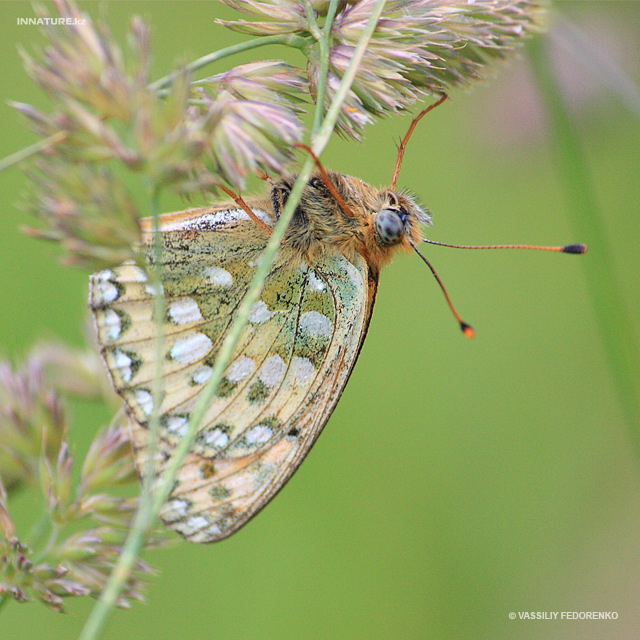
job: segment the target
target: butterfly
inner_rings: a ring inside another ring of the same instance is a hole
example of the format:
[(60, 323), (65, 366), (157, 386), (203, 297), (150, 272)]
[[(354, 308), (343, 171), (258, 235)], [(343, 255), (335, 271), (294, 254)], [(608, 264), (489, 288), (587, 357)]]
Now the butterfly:
[[(173, 493), (160, 514), (165, 524), (193, 542), (217, 541), (233, 533), (269, 502), (302, 462), (331, 415), (353, 369), (364, 340), (374, 306), (380, 270), (396, 251), (420, 240), (420, 225), (429, 218), (409, 195), (388, 189), (377, 190), (356, 178), (329, 172), (331, 183), (355, 215), (345, 213), (317, 172), (309, 179), (291, 223), (215, 397), (206, 412), (193, 447), (179, 473)], [(156, 469), (159, 473), (187, 430), (191, 411), (211, 373), (219, 348), (255, 272), (268, 236), (243, 209), (231, 204), (160, 215), (163, 264), (161, 268), (166, 306), (164, 322), (166, 352), (162, 367), (164, 393), (160, 401), (160, 438)], [(132, 263), (96, 273), (91, 278), (90, 308), (94, 314), (101, 351), (115, 387), (126, 403), (133, 445), (139, 469), (145, 464), (149, 435), (148, 421), (153, 407), (152, 382), (156, 366), (154, 359), (155, 324), (153, 290), (144, 271)], [(269, 198), (250, 200), (246, 203), (267, 227), (274, 225), (286, 203), (295, 175), (274, 182)], [(143, 241), (151, 261), (154, 233), (152, 219), (142, 219)]]
[[(418, 119), (445, 98), (418, 115), (402, 142), (391, 187), (378, 189), (354, 177), (319, 169), (309, 178), (264, 285), (260, 299), (254, 306), (222, 380), (198, 428), (196, 439), (180, 470), (174, 487), (159, 516), (166, 525), (192, 542), (211, 542), (223, 539), (241, 528), (277, 494), (303, 461), (329, 419), (347, 383), (364, 342), (376, 298), (380, 272), (396, 252), (416, 250), (422, 239), (421, 227), (431, 219), (409, 194), (395, 188), (405, 145)], [(160, 416), (159, 441), (154, 464), (159, 476), (188, 429), (191, 413), (212, 372), (219, 350), (253, 277), (272, 228), (284, 209), (296, 177), (290, 174), (272, 183), (267, 197), (161, 215), (158, 230), (162, 247), (161, 277), (166, 309), (163, 319), (165, 351), (161, 365), (163, 395), (154, 399), (156, 319), (154, 315), (154, 291), (144, 270), (133, 263), (98, 272), (91, 277), (90, 302), (101, 352), (116, 390), (124, 400), (138, 469), (146, 465), (150, 436), (149, 419), (157, 402)], [(143, 243), (149, 262), (153, 262), (154, 226), (152, 218), (141, 219)], [(460, 319), (443, 290), (464, 332), (470, 335), (471, 328)]]

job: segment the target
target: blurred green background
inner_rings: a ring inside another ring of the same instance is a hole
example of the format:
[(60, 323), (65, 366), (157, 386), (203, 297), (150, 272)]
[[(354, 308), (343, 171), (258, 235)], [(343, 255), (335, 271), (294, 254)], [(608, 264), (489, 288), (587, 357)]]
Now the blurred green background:
[[(601, 253), (597, 241), (584, 258), (528, 252), (466, 252), (426, 247), (461, 312), (479, 333), (474, 342), (463, 339), (426, 267), (415, 257), (400, 257), (385, 271), (368, 340), (341, 402), (309, 458), (283, 492), (256, 520), (225, 542), (204, 547), (185, 543), (146, 556), (161, 574), (151, 581), (147, 604), (114, 613), (104, 638), (134, 640), (181, 637), (192, 640), (379, 639), (625, 639), (636, 637), (640, 620), (638, 589), (640, 511), (638, 461), (627, 422), (619, 406), (588, 292), (586, 262), (598, 263)], [(452, 91), (452, 100), (429, 115), (418, 129), (408, 151), (401, 180), (432, 212), (436, 223), (429, 236), (440, 241), (474, 243), (564, 243), (584, 240), (570, 223), (564, 186), (525, 53), (496, 69), (495, 77), (466, 91)], [(590, 73), (599, 69), (594, 57), (576, 56), (556, 38), (551, 55), (580, 135), (629, 312), (638, 312), (640, 157), (639, 118)], [(0, 238), (0, 352), (19, 358), (35, 340), (54, 336), (81, 345), (87, 293), (87, 275), (58, 265), (58, 249), (25, 237), (17, 228), (30, 220), (15, 206), (29, 187), (19, 170), (2, 173), (3, 232)], [(152, 24), (156, 77), (164, 74), (175, 59), (189, 60), (242, 39), (212, 22), (233, 13), (214, 2), (81, 2), (94, 15), (106, 18), (121, 38), (131, 14), (143, 14)], [(16, 25), (16, 18), (32, 16), (29, 2), (0, 2), (2, 157), (34, 141), (21, 119), (4, 102), (9, 99), (44, 105), (42, 97), (23, 73), (15, 45), (40, 41), (37, 27)], [(640, 14), (635, 3), (560, 3), (561, 10), (584, 29), (594, 49), (606, 51), (637, 84), (640, 77)], [(370, 126), (362, 146), (335, 139), (323, 159), (329, 167), (379, 185), (388, 183), (395, 159), (395, 142), (409, 125), (406, 117)], [(0, 638), (16, 640), (75, 638), (93, 602), (68, 601), (69, 616), (58, 615), (37, 604), (9, 603), (0, 616)], [(616, 611), (618, 621), (510, 621), (511, 611)], [(71, 437), (79, 455), (108, 416), (100, 407), (78, 403)], [(30, 523), (35, 501), (21, 494), (11, 504), (19, 523)], [(212, 73), (256, 58), (249, 52), (206, 69)], [(289, 52), (276, 48), (253, 53), (263, 58), (285, 57)]]

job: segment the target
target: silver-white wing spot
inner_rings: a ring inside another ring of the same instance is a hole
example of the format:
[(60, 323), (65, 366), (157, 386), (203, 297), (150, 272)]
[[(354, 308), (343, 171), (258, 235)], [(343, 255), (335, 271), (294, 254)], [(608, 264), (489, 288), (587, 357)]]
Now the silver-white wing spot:
[(112, 309), (107, 309), (102, 316), (102, 323), (106, 333), (106, 337), (110, 340), (115, 340), (120, 336), (122, 329), (122, 321), (119, 315)]
[(192, 379), (194, 383), (198, 384), (202, 384), (208, 381), (212, 375), (213, 371), (212, 367), (207, 365), (203, 365), (197, 369), (193, 374)]
[(207, 445), (214, 447), (220, 448), (226, 446), (229, 442), (229, 436), (225, 433), (219, 428), (215, 428), (204, 435), (203, 440)]
[(245, 356), (241, 356), (232, 363), (227, 369), (226, 376), (231, 382), (239, 382), (251, 374), (254, 370), (256, 365), (254, 360)]
[(144, 285), (144, 290), (150, 295), (154, 296), (164, 292), (164, 287), (162, 283), (158, 284), (149, 283)]
[[(95, 287), (94, 300), (95, 304), (108, 304), (114, 302), (119, 296), (119, 291), (116, 285), (108, 280), (100, 278), (96, 280)], [(103, 272), (104, 274), (113, 273), (109, 271), (107, 272)]]
[(185, 517), (188, 513), (188, 511), (191, 506), (191, 501), (187, 499), (175, 498), (170, 500), (163, 506), (162, 513), (163, 517), (168, 521), (174, 521)]
[(269, 427), (264, 425), (258, 425), (246, 431), (245, 439), (248, 444), (261, 444), (269, 440), (273, 434), (273, 430)]
[(203, 319), (200, 309), (196, 301), (192, 298), (186, 298), (181, 300), (177, 300), (170, 303), (168, 309), (169, 315), (176, 324), (188, 324), (197, 322)]
[(324, 315), (316, 311), (310, 311), (303, 314), (300, 319), (300, 329), (306, 334), (318, 336), (327, 337), (332, 335), (333, 327), (332, 321)]
[(233, 283), (233, 277), (230, 272), (223, 268), (215, 266), (205, 268), (204, 273), (208, 281), (212, 284), (226, 288), (231, 287)]
[(350, 262), (348, 260), (344, 260), (342, 265), (346, 272), (352, 284), (356, 289), (360, 289), (364, 284), (361, 272)]
[(115, 276), (114, 272), (111, 270), (105, 270), (95, 273), (94, 275), (94, 279), (98, 281), (105, 281), (112, 280), (116, 277)]
[(153, 408), (154, 403), (152, 394), (148, 390), (142, 389), (135, 389), (135, 398), (137, 403), (141, 409), (147, 416), (151, 415)]
[(189, 427), (187, 418), (183, 416), (169, 416), (167, 420), (167, 428), (168, 432), (174, 435), (180, 436), (184, 436), (187, 432)]
[(201, 516), (193, 516), (185, 519), (184, 525), (189, 529), (197, 530), (205, 527), (210, 523), (207, 519)]
[(171, 349), (170, 354), (173, 359), (179, 362), (187, 364), (193, 363), (203, 359), (208, 354), (211, 349), (213, 344), (210, 338), (206, 335), (202, 333), (196, 332), (177, 341)]
[(319, 291), (324, 291), (326, 288), (326, 283), (322, 279), (318, 278), (316, 274), (310, 271), (308, 277), (309, 284), (314, 290)]
[(270, 319), (274, 314), (274, 312), (270, 311), (264, 301), (259, 301), (255, 303), (249, 316), (249, 321), (255, 323), (261, 323), (266, 321)]
[(119, 349), (116, 349), (113, 354), (115, 367), (117, 367), (124, 382), (130, 382), (133, 374), (132, 368), (133, 362), (132, 358)]
[(305, 384), (310, 381), (316, 370), (313, 364), (309, 358), (296, 356), (292, 361), (292, 371), (295, 378), (299, 383)]
[(262, 366), (259, 376), (259, 379), (268, 387), (273, 387), (283, 380), (287, 367), (280, 355), (274, 355), (267, 358)]

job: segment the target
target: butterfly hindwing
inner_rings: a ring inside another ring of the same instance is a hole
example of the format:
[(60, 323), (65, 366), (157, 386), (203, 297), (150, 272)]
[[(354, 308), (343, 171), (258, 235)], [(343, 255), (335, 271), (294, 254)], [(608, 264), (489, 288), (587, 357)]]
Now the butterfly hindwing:
[[(371, 314), (377, 282), (360, 255), (350, 261), (340, 254), (323, 256), (311, 267), (282, 250), (273, 264), (214, 399), (207, 408), (192, 449), (180, 471), (175, 488), (161, 515), (166, 524), (191, 540), (204, 543), (226, 537), (259, 511), (295, 471), (326, 423), (355, 363)], [(162, 366), (164, 394), (160, 400), (160, 442), (155, 464), (159, 473), (188, 428), (190, 415), (211, 373), (221, 344), (255, 272), (267, 235), (241, 210), (215, 208), (161, 216), (162, 272), (166, 311), (164, 319), (165, 348)], [(154, 405), (152, 391), (155, 362), (155, 327), (153, 291), (141, 269), (131, 264), (93, 275), (90, 304), (95, 316), (102, 352), (118, 392), (127, 403), (138, 466), (145, 465), (149, 432), (147, 422)], [(150, 223), (145, 223), (145, 239), (151, 256), (152, 235)], [(268, 215), (254, 204), (254, 210), (272, 225)]]

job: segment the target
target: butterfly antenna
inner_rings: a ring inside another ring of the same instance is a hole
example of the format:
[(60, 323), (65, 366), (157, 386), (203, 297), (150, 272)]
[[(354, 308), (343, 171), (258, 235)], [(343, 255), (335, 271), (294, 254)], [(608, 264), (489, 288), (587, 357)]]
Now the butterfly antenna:
[(423, 110), (415, 117), (411, 123), (407, 132), (398, 147), (398, 154), (391, 184), (391, 189), (395, 189), (401, 169), (405, 151), (408, 143), (419, 121), (428, 113), (443, 103), (448, 97), (446, 93), (442, 93), (440, 99)]
[(448, 305), (452, 313), (458, 322), (462, 331), (466, 337), (471, 338), (475, 337), (475, 331), (472, 326), (465, 322), (463, 320), (457, 311), (444, 284), (430, 262), (419, 250), (416, 245), (412, 245), (416, 252), (429, 268), (434, 276), (444, 295)]
[(271, 228), (262, 220), (257, 215), (245, 201), (242, 197), (223, 185), (218, 185), (218, 187), (234, 200), (238, 206), (240, 206), (249, 216), (252, 220), (270, 236), (272, 232)]
[(570, 254), (583, 254), (587, 252), (587, 245), (579, 243), (560, 246), (520, 245), (522, 244), (502, 245), (463, 245), (446, 243), (423, 239), (422, 241), (429, 244), (453, 248), (464, 249), (520, 249), (558, 252)]
[[(549, 251), (572, 254), (583, 254), (587, 252), (587, 245), (578, 243), (560, 246), (523, 245), (519, 244), (503, 245), (464, 245), (440, 242), (424, 239), (422, 241), (429, 244), (453, 248), (464, 249), (517, 249)], [(462, 330), (466, 336), (471, 338), (475, 336), (475, 332), (471, 326), (464, 322), (456, 310), (444, 285), (440, 278), (431, 264), (427, 259), (418, 249), (416, 245), (413, 245), (414, 250), (427, 265), (436, 279), (444, 294), (451, 311), (459, 323)]]
[(323, 182), (330, 192), (331, 194), (336, 200), (344, 213), (350, 217), (356, 217), (355, 213), (340, 194), (324, 168), (318, 157), (316, 155), (311, 148), (303, 144), (296, 144), (295, 147), (305, 150), (310, 155), (319, 171)]

